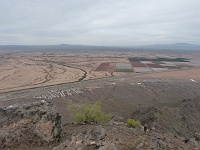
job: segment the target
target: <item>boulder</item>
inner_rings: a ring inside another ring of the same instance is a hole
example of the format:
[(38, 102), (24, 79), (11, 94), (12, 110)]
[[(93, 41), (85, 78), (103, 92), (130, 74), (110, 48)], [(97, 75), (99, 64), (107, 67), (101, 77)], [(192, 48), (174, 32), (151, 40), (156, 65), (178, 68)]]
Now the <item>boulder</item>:
[(98, 150), (117, 150), (117, 149), (113, 143), (109, 143), (99, 148)]
[(112, 117), (111, 121), (116, 122), (123, 122), (124, 118), (117, 115), (116, 115)]
[(200, 141), (200, 133), (195, 133), (195, 140)]
[(188, 144), (189, 144), (194, 147), (198, 147), (199, 144), (198, 143), (195, 139), (196, 138), (190, 138), (188, 142)]
[(52, 149), (55, 150), (63, 150), (67, 148), (69, 146), (70, 142), (69, 140), (65, 140), (64, 142), (57, 146)]
[(99, 126), (95, 126), (92, 130), (87, 132), (79, 133), (76, 135), (71, 136), (70, 139), (66, 139), (64, 142), (57, 146), (52, 149), (55, 150), (86, 150), (90, 149), (92, 150), (96, 150), (102, 147), (102, 149), (100, 150), (115, 150), (115, 146), (112, 144), (108, 142), (105, 143), (104, 140), (105, 136), (106, 136), (104, 127)]
[(91, 133), (92, 137), (96, 140), (100, 140), (104, 138), (105, 138), (106, 134), (106, 133), (105, 129), (100, 126), (96, 126), (92, 129)]
[(55, 143), (59, 140), (60, 136), (61, 128), (61, 118), (60, 114), (56, 112), (55, 108), (49, 103), (43, 100), (43, 101), (31, 103), (20, 105), (21, 104), (12, 105), (4, 109), (0, 109), (0, 150), (1, 148), (10, 147), (15, 147), (16, 145), (20, 145), (22, 144), (39, 146), (44, 145)]
[(110, 119), (109, 124), (113, 125), (114, 124), (115, 125), (119, 125), (123, 124), (124, 118), (117, 115), (113, 116), (111, 120)]

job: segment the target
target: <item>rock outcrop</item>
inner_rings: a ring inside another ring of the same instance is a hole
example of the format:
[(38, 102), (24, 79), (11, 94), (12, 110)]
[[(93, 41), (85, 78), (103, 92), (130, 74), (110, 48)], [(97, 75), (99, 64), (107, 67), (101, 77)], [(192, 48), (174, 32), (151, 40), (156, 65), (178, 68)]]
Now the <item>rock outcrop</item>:
[(196, 150), (200, 148), (200, 143), (194, 138), (189, 138), (189, 139), (171, 134), (172, 133), (164, 133), (156, 129), (152, 130), (144, 131), (144, 127), (132, 128), (128, 128), (124, 123), (116, 124), (117, 123), (112, 124), (108, 123), (108, 124), (100, 126), (93, 125), (89, 124), (82, 125), (74, 124), (70, 124), (62, 127), (65, 132), (65, 140), (63, 140), (59, 146), (56, 147), (52, 150), (126, 150), (148, 150), (152, 149), (157, 150)]
[(59, 140), (60, 136), (61, 128), (61, 118), (60, 114), (55, 111), (54, 107), (49, 103), (45, 101), (40, 101), (42, 102), (38, 102), (20, 105), (13, 105), (8, 107), (4, 109), (0, 109), (0, 149), (2, 148), (11, 147), (15, 147), (22, 144), (29, 145), (39, 146), (44, 145), (55, 143)]
[(199, 124), (200, 126), (200, 100), (198, 99), (190, 99), (188, 100), (183, 100), (175, 105), (173, 106), (167, 106), (157, 109), (159, 108), (153, 107), (145, 107), (133, 112), (132, 118), (136, 120), (140, 120), (142, 124), (146, 124), (150, 127), (148, 128), (153, 130), (156, 128), (164, 132), (168, 132), (181, 136), (188, 138), (196, 136), (195, 138), (198, 140), (200, 139), (200, 135), (195, 133), (199, 133), (200, 131)]
[[(93, 124), (78, 124), (72, 123), (61, 126), (61, 117), (59, 113), (57, 113), (53, 106), (49, 103), (45, 101), (40, 101), (42, 102), (31, 103), (23, 105), (13, 105), (4, 109), (0, 109), (0, 149), (7, 148), (11, 150), (22, 149), (41, 150), (118, 150), (131, 149), (140, 150), (153, 149), (158, 150), (162, 149), (169, 150), (195, 150), (200, 148), (200, 134), (198, 131), (192, 138), (183, 137), (170, 133), (164, 132), (158, 128), (156, 124), (152, 126), (147, 126), (148, 130), (146, 130), (143, 126), (136, 128), (128, 128), (124, 122), (122, 117), (117, 116), (113, 117), (109, 123), (101, 125)], [(146, 113), (144, 118), (155, 123), (155, 115), (161, 111), (154, 109), (150, 109), (150, 114)], [(22, 148), (21, 145), (25, 144), (26, 148)]]
[(92, 130), (90, 132), (86, 132), (80, 133), (77, 135), (72, 136), (70, 140), (67, 139), (67, 140), (62, 143), (58, 146), (53, 149), (54, 150), (89, 150), (87, 149), (94, 150), (116, 150), (116, 148), (114, 144), (109, 141), (105, 141), (104, 139), (106, 135), (106, 130), (101, 126), (94, 126)]

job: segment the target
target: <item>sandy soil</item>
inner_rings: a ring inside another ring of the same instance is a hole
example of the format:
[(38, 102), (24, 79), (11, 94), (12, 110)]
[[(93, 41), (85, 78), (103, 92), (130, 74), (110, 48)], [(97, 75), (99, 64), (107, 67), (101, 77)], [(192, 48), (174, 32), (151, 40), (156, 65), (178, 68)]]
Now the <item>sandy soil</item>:
[(138, 76), (134, 76), (137, 78), (154, 78), (159, 79), (157, 78), (164, 79), (180, 79), (189, 80), (194, 82), (196, 81), (200, 81), (200, 69), (190, 69), (188, 70), (175, 70), (168, 72), (158, 72), (147, 74), (142, 74)]
[(81, 77), (83, 76), (84, 72), (79, 69), (69, 67), (61, 65), (54, 63), (48, 62), (45, 60), (40, 60), (36, 59), (36, 60), (28, 58), (23, 58), (23, 59), (16, 57), (14, 58), (8, 58), (7, 60), (1, 61), (0, 71), (0, 91), (4, 91), (8, 90), (26, 88), (38, 86), (50, 85), (55, 84), (66, 82), (71, 82), (76, 81)]
[[(128, 62), (128, 59), (125, 57), (116, 57), (117, 55), (121, 56), (125, 54), (121, 54), (118, 53), (114, 54), (109, 52), (97, 53), (88, 53), (58, 52), (21, 52), (17, 53), (1, 54), (0, 65), (0, 92), (4, 92), (23, 89), (35, 87), (52, 85), (71, 82), (75, 82), (83, 79), (84, 80), (108, 77), (115, 75), (119, 75), (119, 73), (112, 74), (109, 72), (100, 72), (94, 71), (96, 67), (98, 67), (101, 63), (106, 62)], [(83, 77), (86, 72), (86, 76), (83, 78)]]
[[(199, 63), (199, 55), (194, 55), (172, 54), (168, 55), (164, 54), (147, 53), (123, 52), (71, 52), (68, 51), (64, 52), (20, 52), (4, 54), (0, 54), (0, 92), (5, 92), (36, 87), (53, 85), (58, 84), (64, 83), (75, 82), (81, 80), (85, 80), (116, 76), (123, 76), (131, 73), (115, 72), (114, 73), (103, 71), (93, 71), (102, 63), (121, 63), (129, 63), (128, 57), (144, 57), (148, 58), (163, 57), (172, 57), (170, 58), (181, 57), (188, 58), (194, 60), (195, 63)], [(136, 76), (147, 78), (156, 78), (189, 79), (199, 80), (200, 78), (198, 75), (200, 73), (200, 69), (193, 69), (189, 70), (182, 70), (178, 71), (157, 73), (153, 72), (150, 74), (141, 74)], [(135, 72), (131, 74), (135, 76)]]

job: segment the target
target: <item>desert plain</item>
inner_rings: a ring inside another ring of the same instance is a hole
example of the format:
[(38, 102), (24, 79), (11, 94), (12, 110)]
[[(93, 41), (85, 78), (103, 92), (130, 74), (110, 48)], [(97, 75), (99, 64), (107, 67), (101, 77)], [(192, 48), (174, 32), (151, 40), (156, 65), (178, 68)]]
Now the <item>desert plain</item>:
[(11, 108), (16, 104), (20, 105), (25, 103), (32, 102), (46, 101), (52, 103), (61, 115), (62, 123), (66, 127), (73, 122), (68, 107), (68, 102), (72, 102), (77, 104), (88, 103), (92, 103), (99, 101), (102, 105), (102, 110), (107, 113), (114, 115), (122, 116), (125, 120), (129, 118), (140, 120), (142, 124), (146, 124), (150, 125), (156, 123), (156, 128), (160, 129), (160, 131), (169, 132), (186, 137), (193, 137), (196, 132), (200, 132), (198, 126), (200, 118), (199, 112), (200, 84), (200, 52), (189, 53), (158, 51), (154, 52), (144, 51), (146, 52), (132, 51), (27, 51), (25, 52), (18, 52), (0, 53), (0, 108)]
[[(5, 92), (38, 87), (45, 86), (68, 83), (77, 82), (84, 80), (96, 79), (113, 77), (122, 76), (126, 75), (131, 76), (138, 78), (142, 77), (147, 78), (167, 78), (186, 79), (190, 79), (199, 80), (200, 76), (197, 75), (200, 73), (200, 59), (198, 55), (192, 54), (188, 55), (182, 54), (169, 54), (155, 53), (121, 52), (111, 51), (85, 52), (81, 52), (63, 51), (59, 52), (53, 51), (55, 52), (16, 52), (4, 54), (0, 54), (0, 92)], [(170, 62), (164, 61), (154, 61), (158, 58), (172, 58), (170, 59), (183, 58), (188, 61), (174, 61)]]

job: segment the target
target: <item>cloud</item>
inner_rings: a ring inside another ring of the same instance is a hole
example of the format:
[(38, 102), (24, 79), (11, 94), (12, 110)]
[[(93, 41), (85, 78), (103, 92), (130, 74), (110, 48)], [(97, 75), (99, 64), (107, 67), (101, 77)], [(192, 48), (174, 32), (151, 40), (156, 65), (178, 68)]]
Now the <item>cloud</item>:
[(190, 43), (199, 44), (200, 40), (200, 33), (199, 29), (200, 23), (200, 12), (199, 8), (200, 2), (199, 0), (171, 0), (167, 1), (159, 0), (139, 0), (108, 0), (104, 1), (94, 0), (41, 0), (0, 0), (0, 44), (58, 44), (62, 43), (77, 44), (108, 45), (137, 45), (161, 43), (190, 42)]

